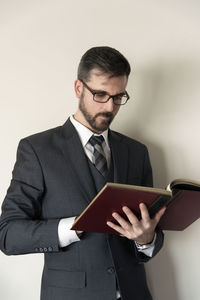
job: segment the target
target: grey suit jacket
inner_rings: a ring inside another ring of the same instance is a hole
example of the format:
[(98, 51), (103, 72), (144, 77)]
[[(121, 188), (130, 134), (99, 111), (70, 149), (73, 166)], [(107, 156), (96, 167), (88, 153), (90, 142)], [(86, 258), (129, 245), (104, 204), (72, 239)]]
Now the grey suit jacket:
[[(152, 299), (147, 286), (145, 275), (144, 265), (150, 258), (137, 251), (134, 242), (120, 236), (95, 233), (85, 233), (80, 242), (75, 242), (64, 248), (59, 248), (58, 239), (58, 224), (60, 219), (79, 215), (94, 197), (96, 192), (89, 169), (88, 163), (76, 130), (68, 119), (64, 125), (26, 138), (20, 141), (17, 154), (17, 160), (13, 172), (13, 177), (2, 207), (2, 214), (0, 220), (0, 248), (6, 255), (14, 255), (32, 253), (45, 253), (45, 261), (42, 279), (41, 300), (116, 300), (116, 278), (123, 300), (148, 300)], [(146, 147), (140, 143), (116, 132), (109, 130), (109, 139), (114, 165), (114, 181), (119, 183), (152, 186), (152, 172)], [(153, 256), (161, 249), (163, 241), (163, 234), (157, 229), (157, 238)]]

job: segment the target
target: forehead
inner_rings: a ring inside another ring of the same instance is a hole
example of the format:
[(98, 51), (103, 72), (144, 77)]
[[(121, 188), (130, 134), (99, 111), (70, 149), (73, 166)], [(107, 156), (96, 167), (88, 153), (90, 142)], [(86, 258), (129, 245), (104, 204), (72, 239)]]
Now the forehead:
[(103, 90), (108, 92), (109, 93), (114, 95), (115, 94), (119, 93), (124, 92), (127, 84), (128, 79), (127, 79), (126, 75), (121, 76), (113, 77), (108, 73), (103, 73), (99, 70), (97, 69), (93, 69), (90, 73), (90, 77), (87, 83), (89, 83), (91, 88), (95, 90)]

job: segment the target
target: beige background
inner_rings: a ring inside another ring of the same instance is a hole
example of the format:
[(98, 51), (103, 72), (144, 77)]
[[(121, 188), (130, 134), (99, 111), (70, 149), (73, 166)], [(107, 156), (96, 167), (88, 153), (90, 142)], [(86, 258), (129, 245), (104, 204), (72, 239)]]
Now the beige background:
[[(81, 56), (88, 48), (98, 45), (108, 45), (117, 48), (129, 59), (133, 71), (129, 81), (128, 90), (132, 98), (127, 105), (122, 108), (113, 124), (112, 128), (139, 140), (148, 145), (154, 172), (154, 186), (165, 187), (173, 178), (186, 177), (200, 180), (200, 141), (199, 136), (200, 86), (200, 41), (199, 37), (200, 21), (200, 2), (196, 0), (138, 0), (105, 0), (97, 1), (87, 0), (81, 1), (53, 0), (0, 0), (0, 126), (1, 136), (0, 159), (0, 198), (2, 202), (10, 180), (18, 142), (22, 137), (62, 124), (70, 114), (74, 112), (77, 104), (73, 88), (78, 63)], [(200, 219), (183, 232), (166, 232), (165, 249), (147, 265), (147, 274), (150, 287), (155, 300), (180, 300), (199, 299), (200, 291), (199, 285), (200, 271)], [(0, 253), (0, 300), (28, 300), (39, 300), (40, 281), (43, 262), (43, 255), (6, 256)]]

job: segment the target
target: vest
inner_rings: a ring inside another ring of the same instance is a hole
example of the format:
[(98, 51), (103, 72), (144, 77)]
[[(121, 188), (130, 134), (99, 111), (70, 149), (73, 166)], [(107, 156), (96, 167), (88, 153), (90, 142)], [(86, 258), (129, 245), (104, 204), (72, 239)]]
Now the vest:
[(94, 185), (96, 189), (97, 194), (107, 182), (113, 182), (114, 180), (114, 170), (113, 161), (111, 158), (110, 167), (108, 171), (106, 178), (100, 173), (92, 163), (88, 157), (89, 170), (90, 168), (91, 175), (93, 179)]
[[(107, 182), (113, 182), (114, 180), (114, 166), (112, 158), (111, 157), (110, 167), (107, 174), (106, 178), (99, 172), (90, 160), (88, 157), (89, 170), (90, 168), (91, 175), (93, 179), (95, 187), (96, 187), (96, 192), (98, 193), (103, 187)], [(117, 278), (116, 281), (116, 289), (120, 289), (118, 287)], [(113, 263), (111, 255), (111, 252), (110, 254), (111, 264)]]

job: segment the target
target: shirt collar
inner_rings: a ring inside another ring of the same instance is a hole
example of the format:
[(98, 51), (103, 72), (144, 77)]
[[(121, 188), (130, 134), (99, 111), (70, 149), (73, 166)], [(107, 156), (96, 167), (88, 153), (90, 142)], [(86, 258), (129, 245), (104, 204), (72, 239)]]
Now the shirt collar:
[(76, 120), (75, 120), (73, 116), (70, 116), (70, 120), (74, 126), (78, 133), (83, 146), (84, 148), (93, 134), (97, 136), (102, 135), (104, 138), (106, 144), (109, 149), (108, 136), (108, 129), (103, 132), (100, 134), (95, 134), (89, 129), (85, 126)]

